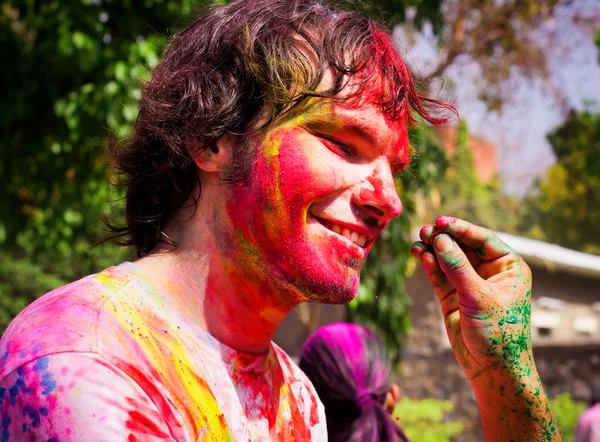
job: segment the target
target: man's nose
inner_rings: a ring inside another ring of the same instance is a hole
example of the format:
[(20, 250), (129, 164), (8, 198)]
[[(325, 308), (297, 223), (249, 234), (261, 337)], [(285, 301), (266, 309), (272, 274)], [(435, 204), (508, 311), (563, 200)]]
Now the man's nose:
[(401, 201), (398, 195), (392, 173), (389, 165), (387, 161), (379, 164), (374, 168), (371, 174), (365, 179), (357, 193), (355, 202), (372, 216), (379, 218), (380, 221), (387, 221), (400, 215), (402, 211), (402, 206)]

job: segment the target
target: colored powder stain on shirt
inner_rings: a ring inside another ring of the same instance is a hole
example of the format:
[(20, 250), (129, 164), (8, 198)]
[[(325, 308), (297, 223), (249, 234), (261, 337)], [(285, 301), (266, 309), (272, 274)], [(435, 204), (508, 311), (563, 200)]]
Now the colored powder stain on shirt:
[(29, 417), (31, 421), (31, 425), (34, 429), (40, 425), (40, 413), (36, 410), (26, 405), (26, 406), (23, 407), (23, 415)]
[[(0, 343), (0, 352), (11, 349), (0, 370), (0, 406), (3, 440), (21, 436), (41, 440), (78, 440), (85, 442), (108, 440), (169, 441), (248, 440), (256, 441), (326, 440), (325, 413), (310, 382), (282, 350), (272, 343), (264, 365), (260, 358), (239, 354), (188, 322), (169, 302), (169, 297), (151, 286), (138, 268), (128, 262), (95, 276), (85, 278), (39, 299), (31, 309), (27, 309), (10, 325)], [(261, 392), (264, 408), (256, 412), (254, 392)], [(58, 313), (62, 317), (60, 322), (54, 321)], [(31, 350), (35, 345), (39, 349), (34, 355)]]
[(37, 352), (41, 350), (42, 348), (43, 350), (44, 345), (42, 344), (37, 344), (33, 346), (31, 351), (33, 352)]
[(131, 410), (129, 414), (128, 420), (126, 422), (126, 427), (131, 430), (137, 431), (141, 433), (146, 433), (154, 436), (165, 437), (169, 435), (158, 428), (155, 423), (150, 420), (143, 414), (136, 410)]
[(19, 386), (15, 385), (9, 388), (10, 400), (10, 405), (14, 407), (15, 405), (16, 407), (16, 398), (18, 394), (18, 387)]
[(44, 388), (42, 392), (43, 395), (46, 396), (52, 393), (56, 390), (57, 386), (57, 384), (53, 377), (54, 376), (50, 373), (45, 373), (42, 375), (42, 379), (40, 383)]
[(48, 366), (48, 359), (47, 357), (43, 357), (39, 359), (37, 359), (36, 364), (37, 370), (41, 373), (42, 373), (47, 370)]
[(2, 435), (1, 442), (8, 442), (10, 438), (10, 436), (9, 427), (12, 421), (11, 417), (7, 414), (3, 414), (2, 419), (1, 425), (2, 427)]

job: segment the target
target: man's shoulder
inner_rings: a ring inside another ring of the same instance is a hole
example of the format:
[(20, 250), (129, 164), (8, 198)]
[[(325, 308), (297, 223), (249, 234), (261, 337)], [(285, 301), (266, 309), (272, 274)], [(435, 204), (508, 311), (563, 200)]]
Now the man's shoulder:
[(301, 383), (307, 387), (316, 397), (316, 393), (311, 382), (305, 374), (288, 354), (276, 344), (272, 341), (272, 346), (280, 365), (284, 375), (288, 381)]
[(277, 357), (287, 383), (295, 394), (303, 399), (307, 406), (314, 408), (311, 413), (315, 413), (314, 418), (319, 414), (323, 412), (323, 406), (318, 396), (314, 387), (309, 379), (289, 355), (282, 349), (274, 343), (272, 343), (273, 348)]
[(129, 283), (129, 275), (125, 267), (122, 265), (109, 268), (97, 274), (93, 274), (49, 292), (39, 298), (23, 310), (10, 324), (0, 340), (0, 379), (23, 364), (50, 354), (62, 352), (97, 352), (97, 328), (100, 315), (106, 302)]

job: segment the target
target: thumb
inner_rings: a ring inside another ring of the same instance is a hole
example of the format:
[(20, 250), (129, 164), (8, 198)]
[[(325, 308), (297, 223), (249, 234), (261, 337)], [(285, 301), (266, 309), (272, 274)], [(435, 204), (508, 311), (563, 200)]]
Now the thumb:
[(443, 233), (436, 235), (433, 241), (434, 251), (439, 265), (441, 269), (460, 294), (465, 289), (474, 288), (480, 284), (482, 280), (457, 242), (449, 235)]

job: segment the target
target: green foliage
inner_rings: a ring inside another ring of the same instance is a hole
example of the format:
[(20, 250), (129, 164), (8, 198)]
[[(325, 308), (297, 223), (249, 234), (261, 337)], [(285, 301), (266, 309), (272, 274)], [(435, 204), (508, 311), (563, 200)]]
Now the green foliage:
[(543, 178), (537, 182), (537, 192), (525, 199), (522, 212), (520, 229), (525, 235), (586, 252), (600, 254), (600, 114), (588, 112), (572, 112), (563, 124), (553, 131), (548, 137), (557, 158), (557, 163), (550, 167)]
[(586, 408), (585, 403), (573, 400), (569, 393), (565, 392), (552, 399), (551, 404), (552, 410), (564, 442), (572, 442), (573, 440), (578, 418)]
[[(572, 111), (561, 125), (547, 136), (558, 162), (548, 169), (543, 177), (536, 182), (535, 192), (524, 200), (520, 213), (521, 222), (517, 229), (524, 235), (590, 253), (600, 254), (600, 114), (588, 111), (580, 112)], [(596, 45), (600, 48), (600, 27), (595, 36)]]
[(430, 23), (435, 34), (439, 34), (443, 30), (444, 20), (441, 8), (442, 0), (366, 0), (365, 2), (369, 7), (370, 10), (385, 21), (391, 26), (395, 24), (405, 22), (407, 18), (407, 12), (410, 8), (414, 10), (414, 17), (412, 17), (412, 23), (419, 28), (422, 28), (425, 23)]
[[(136, 117), (140, 94), (139, 81), (145, 79), (156, 64), (170, 28), (184, 19), (199, 2), (150, 0), (139, 4), (128, 1), (98, 2), (87, 0), (79, 2), (43, 1), (4, 1), (0, 13), (0, 55), (5, 60), (3, 93), (0, 99), (0, 152), (3, 160), (0, 164), (0, 179), (5, 186), (0, 198), (3, 215), (0, 221), (0, 259), (3, 269), (0, 279), (3, 303), (10, 306), (8, 312), (13, 313), (48, 289), (125, 259), (128, 252), (112, 247), (91, 248), (101, 229), (101, 218), (120, 211), (118, 201), (123, 192), (107, 183), (112, 177), (106, 166), (102, 143), (109, 132), (121, 136), (128, 134)], [(6, 325), (6, 318), (0, 318), (0, 329)]]
[(44, 293), (68, 282), (54, 275), (48, 275), (40, 266), (33, 264), (27, 260), (11, 260), (4, 257), (0, 257), (0, 324), (6, 324), (29, 303), (29, 293)]
[[(448, 154), (444, 157), (445, 165), (445, 174), (441, 169), (427, 177), (427, 182), (421, 182), (414, 190), (414, 196), (417, 202), (416, 213), (413, 221), (415, 225), (430, 223), (439, 215), (446, 214), (466, 219), (474, 223), (479, 224), (491, 229), (503, 231), (515, 231), (515, 221), (512, 215), (518, 206), (517, 201), (503, 194), (500, 179), (496, 176), (488, 182), (483, 182), (478, 178), (473, 161), (472, 148), (473, 139), (469, 132), (466, 124), (463, 120), (456, 130), (456, 136), (452, 137), (452, 131), (443, 134), (430, 130), (430, 135), (438, 145), (445, 139)], [(427, 160), (438, 162), (443, 161), (437, 158)]]
[(450, 401), (444, 401), (433, 399), (427, 399), (414, 401), (404, 396), (398, 403), (394, 410), (393, 417), (404, 430), (409, 438), (414, 442), (449, 442), (452, 437), (460, 435), (463, 430), (463, 424), (459, 421), (448, 420), (446, 416), (453, 411), (454, 407)]

